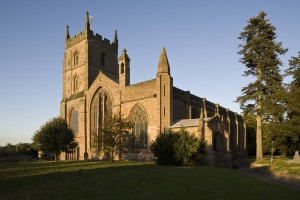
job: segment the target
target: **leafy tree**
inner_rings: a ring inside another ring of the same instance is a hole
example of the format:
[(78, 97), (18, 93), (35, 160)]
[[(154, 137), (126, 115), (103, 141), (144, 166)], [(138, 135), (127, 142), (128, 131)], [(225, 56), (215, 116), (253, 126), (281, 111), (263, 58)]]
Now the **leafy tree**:
[(205, 143), (203, 139), (199, 139), (193, 134), (187, 132), (187, 131), (183, 129), (177, 132), (163, 133), (158, 135), (153, 143), (152, 143), (150, 148), (152, 152), (157, 159), (157, 163), (161, 165), (182, 165), (180, 166), (194, 165), (199, 163), (204, 155), (205, 151)]
[(132, 136), (130, 132), (131, 127), (131, 123), (128, 120), (117, 114), (115, 114), (111, 117), (106, 118), (104, 125), (102, 129), (102, 135), (103, 149), (105, 153), (109, 156), (112, 162), (114, 161), (115, 154), (117, 153), (119, 154), (119, 158), (121, 159), (121, 155), (122, 149), (126, 148), (130, 148), (132, 144), (131, 140)]
[(67, 122), (63, 119), (59, 117), (55, 117), (50, 120), (41, 126), (39, 130), (37, 130), (32, 139), (33, 141), (33, 145), (37, 150), (41, 150), (44, 153), (51, 153), (55, 155), (55, 159), (57, 162), (58, 155), (62, 152), (66, 152), (68, 149), (77, 147), (77, 143), (75, 140), (75, 135), (72, 129), (69, 128)]
[(10, 143), (7, 143), (5, 147), (7, 153), (17, 152), (17, 150), (16, 146)]
[[(247, 77), (250, 76), (255, 78), (254, 82), (250, 82), (247, 86), (242, 88), (242, 95), (236, 98), (237, 100), (246, 114), (249, 113), (255, 115), (257, 123), (256, 144), (256, 159), (263, 159), (262, 136), (263, 126), (264, 124), (265, 130), (269, 130), (272, 126), (273, 123), (277, 123), (281, 121), (283, 116), (282, 95), (284, 93), (284, 89), (282, 85), (282, 77), (280, 73), (280, 67), (282, 64), (278, 56), (286, 53), (288, 49), (284, 49), (281, 42), (275, 42), (276, 34), (275, 32), (276, 28), (265, 18), (267, 14), (261, 11), (258, 16), (250, 18), (248, 21), (248, 25), (244, 27), (244, 31), (240, 33), (239, 39), (244, 42), (238, 47), (242, 49), (238, 53), (242, 56), (240, 60), (246, 67), (243, 75)], [(277, 131), (273, 129), (272, 131)]]

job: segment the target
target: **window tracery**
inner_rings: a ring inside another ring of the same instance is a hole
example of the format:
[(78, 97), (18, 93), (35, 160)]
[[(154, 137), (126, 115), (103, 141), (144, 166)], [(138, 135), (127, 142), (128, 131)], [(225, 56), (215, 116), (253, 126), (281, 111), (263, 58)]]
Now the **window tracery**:
[(109, 93), (105, 89), (101, 89), (95, 96), (96, 97), (92, 100), (91, 109), (91, 146), (97, 150), (98, 152), (101, 148), (102, 144), (102, 129), (106, 120), (110, 117), (112, 116), (112, 102)]
[(131, 111), (129, 118), (130, 120), (133, 124), (132, 128), (133, 142), (135, 148), (138, 149), (147, 149), (148, 147), (148, 123), (147, 116), (146, 112), (142, 109), (142, 107), (137, 104), (136, 104)]

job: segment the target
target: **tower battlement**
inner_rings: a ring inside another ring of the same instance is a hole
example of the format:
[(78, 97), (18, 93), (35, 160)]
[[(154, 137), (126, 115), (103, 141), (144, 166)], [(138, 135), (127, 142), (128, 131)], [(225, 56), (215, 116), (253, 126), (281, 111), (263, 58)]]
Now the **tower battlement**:
[(85, 30), (81, 32), (70, 38), (66, 39), (66, 48), (68, 48), (76, 44), (85, 39), (87, 39), (91, 41), (99, 44), (105, 46), (105, 47), (110, 49), (113, 51), (117, 51), (118, 47), (118, 45), (113, 42), (112, 42), (108, 39), (103, 37), (99, 34), (98, 33), (94, 34), (95, 33), (91, 30)]

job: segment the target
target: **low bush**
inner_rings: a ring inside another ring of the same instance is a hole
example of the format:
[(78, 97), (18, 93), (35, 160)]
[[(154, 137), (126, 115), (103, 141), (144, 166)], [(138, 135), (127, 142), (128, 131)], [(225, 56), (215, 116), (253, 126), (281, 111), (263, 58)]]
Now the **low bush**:
[(182, 129), (182, 130), (176, 132), (162, 133), (158, 135), (153, 143), (152, 143), (150, 148), (156, 159), (157, 164), (162, 165), (171, 165), (182, 166), (195, 165), (199, 164), (205, 153), (205, 143), (203, 139), (198, 138), (194, 135)]

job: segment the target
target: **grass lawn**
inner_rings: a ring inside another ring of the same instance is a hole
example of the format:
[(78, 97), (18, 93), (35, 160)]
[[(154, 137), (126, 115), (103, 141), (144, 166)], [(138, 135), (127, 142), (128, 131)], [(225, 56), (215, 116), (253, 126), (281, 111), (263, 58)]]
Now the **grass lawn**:
[(102, 199), (165, 199), (223, 199), (289, 199), (299, 199), (300, 193), (279, 184), (269, 182), (258, 179), (239, 173), (234, 170), (222, 168), (204, 166), (196, 167), (172, 167), (158, 166), (152, 163), (134, 162), (114, 162), (116, 163), (102, 162), (68, 161), (61, 161), (59, 162), (34, 162), (12, 163), (0, 162), (0, 199)]
[(259, 161), (256, 161), (252, 164), (256, 165), (260, 165), (258, 164), (265, 165), (267, 166), (261, 167), (264, 169), (277, 174), (290, 175), (288, 176), (294, 177), (292, 176), (300, 177), (300, 163), (290, 163), (286, 161), (291, 160), (293, 159), (282, 156), (276, 156), (274, 157), (274, 161), (272, 165), (269, 163), (271, 163), (270, 160), (271, 160), (270, 156), (266, 156), (268, 157), (264, 157), (264, 159)]

